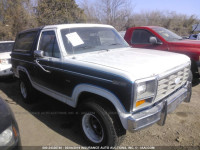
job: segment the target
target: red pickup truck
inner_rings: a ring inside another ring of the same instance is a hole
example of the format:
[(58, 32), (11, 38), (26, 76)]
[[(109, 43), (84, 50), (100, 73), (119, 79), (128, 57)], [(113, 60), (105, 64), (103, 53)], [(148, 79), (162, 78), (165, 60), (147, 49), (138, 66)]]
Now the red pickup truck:
[(142, 48), (160, 50), (185, 54), (191, 58), (192, 66), (191, 64), (191, 69), (193, 74), (193, 78), (194, 78), (196, 82), (197, 80), (200, 76), (200, 41), (190, 40), (184, 39), (176, 34), (162, 27), (154, 26), (146, 26), (142, 27), (133, 27), (128, 29), (125, 34), (124, 38), (128, 43), (130, 45), (135, 48)]

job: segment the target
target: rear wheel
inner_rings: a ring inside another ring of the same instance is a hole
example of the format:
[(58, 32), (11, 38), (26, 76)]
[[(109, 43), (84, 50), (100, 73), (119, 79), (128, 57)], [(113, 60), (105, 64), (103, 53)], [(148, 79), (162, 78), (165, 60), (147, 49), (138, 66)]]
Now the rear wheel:
[(24, 99), (26, 99), (28, 94), (27, 93), (27, 88), (24, 82), (22, 80), (20, 83), (20, 91), (23, 98)]
[[(88, 103), (81, 105), (82, 109), (81, 112), (80, 123), (82, 131), (83, 134), (85, 138), (91, 146), (116, 146), (120, 144), (121, 143), (126, 132), (126, 131), (127, 130), (123, 129), (124, 133), (123, 131), (124, 134), (118, 134), (118, 130), (115, 124), (115, 123), (116, 120), (113, 116), (109, 115), (109, 110), (106, 109), (101, 106), (101, 105), (94, 102), (88, 102)], [(120, 124), (122, 123), (118, 122), (116, 124)]]
[(27, 76), (23, 75), (21, 75), (19, 81), (19, 83), (20, 93), (24, 102), (30, 104), (33, 100), (35, 96), (35, 90), (32, 86)]

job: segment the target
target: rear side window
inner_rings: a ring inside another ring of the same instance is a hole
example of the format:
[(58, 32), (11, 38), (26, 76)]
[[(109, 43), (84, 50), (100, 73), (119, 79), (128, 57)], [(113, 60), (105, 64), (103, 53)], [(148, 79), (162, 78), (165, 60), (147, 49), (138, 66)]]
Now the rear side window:
[(19, 35), (15, 45), (14, 51), (18, 51), (27, 53), (27, 52), (31, 51), (33, 44), (35, 38), (37, 34), (37, 32), (26, 32), (28, 33), (23, 33)]
[(151, 36), (155, 36), (153, 34), (145, 30), (140, 29), (138, 30), (134, 30), (132, 37), (132, 44), (150, 44), (149, 39)]

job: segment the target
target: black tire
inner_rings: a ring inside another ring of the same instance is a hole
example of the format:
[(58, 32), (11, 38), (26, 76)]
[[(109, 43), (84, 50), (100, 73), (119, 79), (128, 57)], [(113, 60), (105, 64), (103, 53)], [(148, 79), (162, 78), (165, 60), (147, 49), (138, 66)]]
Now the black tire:
[(19, 84), (20, 93), (22, 98), (24, 102), (24, 103), (31, 104), (33, 101), (35, 97), (35, 90), (32, 86), (27, 76), (23, 75), (20, 75)]
[(193, 60), (191, 60), (191, 65), (192, 79), (192, 85), (195, 86), (199, 84), (199, 79), (200, 75), (199, 77), (198, 67), (195, 61)]
[(193, 79), (193, 75), (191, 71), (189, 73), (188, 81), (192, 83)]
[(190, 71), (188, 80), (190, 83), (188, 87), (187, 97), (187, 101), (185, 102), (189, 103), (191, 99), (192, 93), (192, 87), (193, 75), (191, 71)]
[[(117, 118), (112, 118), (114, 117), (108, 114), (109, 110), (107, 110), (101, 106), (101, 105), (94, 102), (88, 102), (86, 103), (81, 105), (82, 109), (81, 108), (80, 124), (83, 135), (90, 146), (110, 146), (108, 147), (114, 146), (118, 146), (123, 140), (126, 133), (126, 131), (124, 128), (119, 130), (122, 130), (123, 130), (123, 134), (121, 134), (122, 132), (120, 134), (118, 133), (119, 129), (117, 127), (115, 124), (122, 124), (119, 122), (115, 123), (116, 119)], [(89, 135), (91, 134), (90, 133), (86, 126), (88, 126), (88, 128), (92, 129), (94, 134)], [(90, 135), (96, 135), (96, 138), (94, 138), (95, 136), (91, 137), (93, 136)], [(88, 121), (88, 125), (87, 123)]]

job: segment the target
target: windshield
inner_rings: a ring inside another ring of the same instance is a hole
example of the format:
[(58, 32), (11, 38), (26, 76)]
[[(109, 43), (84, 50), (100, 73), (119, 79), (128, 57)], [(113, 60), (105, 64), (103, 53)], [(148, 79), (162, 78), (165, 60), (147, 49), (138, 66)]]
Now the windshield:
[(161, 36), (167, 41), (173, 41), (182, 40), (182, 37), (179, 36), (171, 31), (164, 28), (153, 28), (153, 30), (159, 34)]
[(62, 37), (65, 48), (68, 54), (78, 54), (90, 52), (105, 50), (113, 49), (118, 48), (128, 47), (129, 46), (124, 40), (115, 30), (111, 28), (97, 27), (86, 27), (82, 28), (78, 28), (62, 29), (61, 32)]
[(5, 52), (11, 52), (14, 44), (14, 42), (10, 42), (8, 43), (0, 43), (0, 53)]

